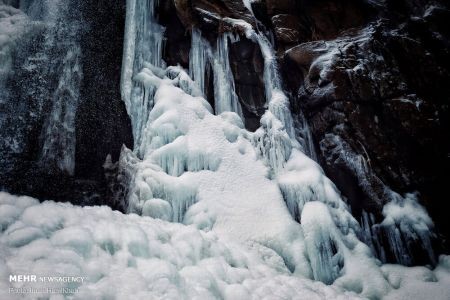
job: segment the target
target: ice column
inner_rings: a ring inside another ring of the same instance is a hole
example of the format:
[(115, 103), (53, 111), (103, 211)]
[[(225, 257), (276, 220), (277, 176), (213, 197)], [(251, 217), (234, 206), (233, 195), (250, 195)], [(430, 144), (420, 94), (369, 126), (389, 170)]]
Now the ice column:
[(206, 80), (209, 75), (209, 67), (211, 63), (212, 51), (210, 44), (203, 38), (202, 38), (200, 30), (194, 27), (192, 30), (192, 38), (190, 55), (189, 64), (189, 74), (192, 79), (196, 82), (203, 95), (206, 95)]
[[(384, 218), (382, 222), (377, 224), (374, 216), (363, 211), (362, 219), (363, 237), (367, 243), (378, 256), (381, 261), (385, 263), (389, 262), (387, 253), (391, 255), (395, 262), (405, 265), (412, 265), (418, 262), (414, 260), (420, 257), (420, 259), (427, 257), (432, 264), (436, 264), (436, 257), (432, 245), (432, 241), (435, 237), (434, 230), (434, 225), (425, 208), (418, 203), (417, 195), (410, 193), (402, 196), (390, 190), (391, 200), (383, 206), (382, 214)], [(390, 247), (383, 247), (383, 243), (387, 244)]]
[(202, 38), (200, 30), (193, 28), (192, 33), (192, 40), (191, 45), (189, 73), (191, 77), (197, 84), (201, 91), (206, 95), (206, 80), (209, 75), (209, 66), (212, 67), (214, 83), (214, 99), (215, 113), (220, 114), (224, 112), (235, 112), (242, 117), (242, 109), (237, 95), (235, 89), (234, 79), (229, 62), (229, 43), (235, 41), (235, 37), (230, 33), (219, 34), (214, 51), (208, 41)]
[(134, 139), (134, 148), (138, 150), (142, 140), (142, 133), (148, 118), (149, 112), (153, 105), (152, 101), (154, 90), (153, 88), (145, 89), (139, 81), (134, 81), (133, 77), (143, 69), (145, 61), (146, 62), (158, 67), (165, 66), (162, 56), (165, 28), (157, 23), (156, 10), (159, 0), (146, 0), (142, 1), (132, 0), (127, 0), (127, 6), (123, 62), (122, 66), (121, 87), (122, 97), (125, 102), (128, 113), (131, 119)]
[(242, 117), (242, 111), (237, 94), (236, 95), (234, 80), (229, 61), (229, 43), (233, 36), (229, 33), (225, 33), (218, 37), (213, 63), (214, 81), (215, 111), (217, 114), (228, 111), (235, 112)]

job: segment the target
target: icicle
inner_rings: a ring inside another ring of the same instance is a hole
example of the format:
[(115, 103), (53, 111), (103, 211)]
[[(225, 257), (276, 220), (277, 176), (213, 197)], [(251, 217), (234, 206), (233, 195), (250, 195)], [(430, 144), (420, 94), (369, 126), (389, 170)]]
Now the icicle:
[(386, 256), (386, 252), (383, 246), (381, 239), (382, 239), (381, 234), (380, 227), (375, 224), (375, 216), (371, 213), (367, 213), (363, 209), (361, 219), (361, 240), (367, 245), (371, 248), (373, 254), (377, 257), (383, 262), (387, 262)]
[[(178, 103), (186, 94), (196, 97), (200, 96), (201, 92), (183, 69), (179, 67), (171, 67), (164, 69), (155, 66), (149, 63), (144, 63), (142, 71), (135, 75), (134, 79), (143, 89), (146, 94), (157, 89), (162, 89), (162, 95), (169, 97), (166, 103), (161, 102), (159, 106), (153, 107), (155, 100), (153, 95), (144, 98), (152, 109), (146, 119), (146, 123), (142, 127), (140, 147), (132, 153), (128, 153), (129, 168), (131, 168), (132, 177), (130, 191), (128, 197), (128, 211), (169, 220), (175, 222), (182, 222), (187, 209), (197, 201), (197, 188), (193, 183), (181, 177), (185, 172), (197, 172), (203, 170), (209, 170), (214, 171), (219, 167), (220, 159), (203, 149), (197, 149), (189, 151), (189, 144), (184, 135), (187, 129), (186, 124), (179, 124), (179, 118), (175, 109), (184, 109)], [(209, 104), (200, 98), (196, 98), (198, 102), (202, 103), (202, 109), (211, 111)], [(165, 94), (164, 87), (170, 87), (170, 94)]]
[(250, 0), (243, 0), (243, 3), (245, 7), (246, 7), (248, 11), (250, 11), (252, 15), (254, 15), (252, 7), (252, 2), (254, 1)]
[[(128, 204), (127, 209), (129, 213), (136, 213), (155, 217), (160, 214), (160, 218), (174, 222), (182, 222), (187, 209), (197, 201), (197, 188), (189, 182), (186, 183), (176, 177), (172, 177), (161, 172), (153, 166), (147, 165), (145, 169), (136, 169), (128, 197)], [(159, 207), (157, 211), (153, 211), (155, 208), (155, 199), (160, 201), (157, 203)]]
[(153, 104), (152, 101), (154, 91), (153, 87), (144, 88), (139, 82), (134, 82), (134, 76), (141, 71), (145, 63), (147, 62), (157, 67), (165, 67), (165, 63), (162, 59), (162, 54), (165, 28), (158, 24), (155, 12), (159, 1), (155, 0), (135, 1), (137, 0), (127, 0), (127, 7), (125, 32), (124, 51), (121, 80), (121, 88), (122, 96), (131, 119), (134, 139), (134, 148), (139, 150), (142, 140), (142, 133), (144, 128), (147, 123), (149, 112)]
[(271, 168), (275, 176), (282, 171), (292, 152), (292, 143), (281, 122), (268, 110), (261, 118), (261, 123), (262, 127), (255, 132), (253, 136), (253, 143), (260, 156), (264, 159)]
[(298, 118), (302, 123), (302, 125), (297, 127), (302, 131), (303, 140), (303, 144), (301, 141), (301, 144), (306, 154), (313, 160), (317, 162), (318, 161), (317, 154), (315, 149), (311, 131), (309, 127), (309, 125), (306, 119), (303, 115), (301, 112)]
[(312, 202), (307, 205), (302, 213), (302, 227), (304, 231), (306, 246), (311, 262), (311, 266), (315, 280), (319, 280), (327, 284), (332, 284), (336, 278), (338, 278), (344, 265), (343, 245), (340, 245), (340, 235), (337, 230), (332, 217), (327, 207), (323, 204), (319, 202)]
[(136, 11), (136, 0), (127, 0), (126, 7), (126, 18), (124, 40), (124, 46), (122, 63), (121, 82), (121, 87), (122, 100), (124, 101), (129, 112), (131, 111), (131, 96), (132, 84), (133, 68), (135, 57), (136, 35), (137, 30), (135, 17)]
[(236, 112), (242, 119), (242, 109), (237, 95), (235, 91), (235, 87), (234, 80), (229, 61), (229, 41), (235, 41), (235, 37), (229, 33), (224, 33), (218, 37), (215, 50), (213, 51), (209, 43), (201, 36), (201, 32), (197, 28), (193, 28), (192, 33), (192, 38), (190, 56), (190, 62), (189, 73), (204, 95), (206, 95), (206, 79), (209, 75), (209, 65), (211, 65), (213, 70), (214, 82), (215, 113), (220, 114), (224, 112)]
[[(418, 246), (422, 248), (423, 254), (427, 255), (432, 264), (436, 263), (436, 256), (432, 248), (431, 241), (434, 237), (433, 229), (434, 225), (426, 210), (417, 201), (417, 196), (414, 194), (407, 194), (403, 197), (389, 189), (387, 193), (391, 196), (391, 201), (384, 205), (382, 213), (385, 219), (377, 225), (374, 215), (363, 211), (361, 222), (362, 232), (362, 238), (375, 254), (383, 263), (392, 262), (392, 258), (398, 263), (405, 265), (410, 265), (414, 264), (415, 250), (412, 248)], [(388, 253), (393, 257), (388, 261)]]
[(187, 151), (188, 147), (188, 143), (185, 137), (180, 137), (171, 143), (156, 150), (152, 153), (152, 159), (162, 168), (164, 172), (172, 176), (179, 176), (186, 172), (197, 172), (203, 170), (207, 170), (216, 171), (218, 168), (221, 160), (213, 154), (198, 150), (199, 151)]
[(413, 245), (420, 245), (428, 257), (432, 264), (436, 264), (436, 256), (433, 250), (431, 242), (434, 235), (433, 231), (434, 225), (425, 208), (418, 203), (417, 195), (412, 193), (407, 194), (403, 197), (396, 193), (391, 191), (392, 200), (383, 207), (383, 216), (385, 217), (381, 224), (375, 226), (387, 239), (390, 248), (394, 255), (397, 262), (406, 265), (412, 265), (414, 256), (413, 249)]
[(199, 97), (203, 96), (203, 92), (202, 91), (199, 87), (189, 76), (186, 72), (185, 70), (178, 66), (176, 67), (172, 66), (167, 68), (165, 74), (168, 78), (172, 79), (174, 85), (180, 88), (185, 92), (190, 95), (195, 97)]
[(201, 35), (201, 31), (194, 27), (192, 30), (192, 37), (190, 54), (189, 67), (189, 74), (192, 79), (196, 82), (199, 88), (202, 92), (204, 97), (206, 94), (206, 79), (209, 75), (209, 66), (211, 61), (212, 55), (212, 50), (210, 45)]
[(235, 91), (235, 87), (233, 75), (229, 63), (229, 40), (233, 36), (229, 33), (225, 33), (218, 38), (216, 48), (214, 55), (213, 69), (214, 75), (214, 85), (215, 107), (216, 114), (220, 114), (228, 111), (235, 112), (242, 117), (242, 111), (238, 97)]

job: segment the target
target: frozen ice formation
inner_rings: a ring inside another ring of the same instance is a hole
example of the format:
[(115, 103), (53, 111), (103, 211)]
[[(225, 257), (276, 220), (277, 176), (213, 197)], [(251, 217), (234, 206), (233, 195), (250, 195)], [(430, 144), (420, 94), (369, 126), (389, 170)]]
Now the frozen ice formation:
[[(219, 35), (217, 43), (213, 48), (201, 35), (199, 29), (193, 28), (192, 35), (191, 63), (189, 73), (178, 66), (166, 67), (158, 50), (147, 54), (148, 49), (136, 46), (138, 42), (126, 41), (126, 48), (131, 50), (124, 59), (123, 84), (124, 99), (132, 121), (135, 140), (134, 151), (123, 148), (121, 163), (129, 172), (128, 212), (185, 224), (206, 232), (213, 232), (222, 238), (245, 245), (251, 244), (269, 249), (279, 256), (287, 270), (295, 276), (317, 280), (353, 291), (364, 297), (376, 298), (387, 294), (392, 288), (370, 248), (358, 239), (363, 232), (336, 188), (313, 159), (314, 153), (306, 122), (302, 122), (301, 132), (295, 130), (287, 96), (283, 91), (273, 46), (262, 28), (255, 29), (244, 21), (227, 18), (222, 21), (244, 29), (246, 37), (259, 45), (264, 59), (264, 76), (267, 110), (261, 119), (261, 127), (253, 133), (244, 129), (234, 85), (234, 80), (228, 64), (228, 45), (241, 38), (230, 33)], [(204, 98), (206, 75), (214, 78), (215, 111)], [(127, 8), (134, 21), (141, 14), (150, 14), (149, 22), (156, 22), (154, 2), (150, 1), (150, 12), (132, 12), (133, 6)], [(148, 28), (156, 28), (153, 36), (162, 42), (164, 30), (152, 23)], [(128, 20), (127, 30), (137, 30), (140, 24)], [(214, 74), (208, 74), (209, 65)]]
[[(68, 294), (54, 293), (50, 299), (69, 298), (76, 299), (271, 299), (360, 299), (358, 282), (344, 286), (347, 291), (336, 285), (328, 286), (320, 282), (291, 274), (283, 260), (275, 251), (258, 243), (239, 244), (211, 231), (207, 232), (194, 227), (131, 214), (125, 215), (106, 207), (81, 207), (49, 201), (41, 203), (29, 197), (18, 197), (0, 191), (0, 277), (5, 278), (15, 274), (31, 274), (40, 277), (83, 277), (83, 282), (58, 282), (46, 283), (46, 287), (57, 289), (67, 288)], [(424, 267), (409, 268), (395, 265), (384, 265), (380, 269), (392, 289), (379, 291), (387, 299), (449, 299), (450, 261), (449, 256), (441, 256), (439, 266), (434, 271)], [(34, 299), (39, 296), (48, 298), (48, 294), (8, 294), (9, 288), (43, 288), (40, 282), (8, 282), (0, 279), (0, 299)], [(326, 208), (318, 202), (307, 203), (307, 210), (312, 209), (319, 213)], [(368, 266), (355, 262), (353, 267), (362, 269)], [(313, 226), (307, 230), (312, 234), (318, 229)], [(373, 280), (372, 288), (379, 288)], [(320, 219), (330, 218), (326, 213)], [(322, 225), (331, 225), (328, 220)]]
[[(335, 288), (305, 279), (290, 276), (282, 260), (270, 249), (257, 245), (245, 247), (220, 239), (215, 233), (200, 231), (192, 227), (134, 215), (124, 215), (105, 207), (80, 208), (67, 204), (58, 204), (51, 202), (40, 203), (30, 197), (16, 197), (0, 192), (1, 235), (0, 240), (0, 276), (7, 278), (9, 274), (33, 274), (39, 276), (86, 276), (85, 283), (64, 283), (64, 287), (79, 288), (78, 292), (73, 294), (74, 299), (96, 299), (100, 298), (119, 299), (249, 299), (272, 298), (278, 294), (290, 298), (301, 294), (309, 299), (320, 299), (327, 297), (345, 299), (347, 294)], [(1, 299), (13, 299), (3, 279), (0, 283)], [(61, 283), (51, 283), (51, 287), (61, 287)]]
[[(122, 148), (119, 166), (129, 180), (125, 206), (128, 214), (123, 214), (106, 207), (80, 207), (48, 201), (41, 203), (29, 197), (16, 197), (0, 191), (0, 275), (32, 273), (41, 276), (86, 276), (84, 283), (65, 283), (64, 287), (79, 289), (69, 296), (78, 299), (318, 299), (385, 298), (400, 299), (421, 294), (434, 299), (450, 299), (450, 258), (442, 255), (434, 268), (385, 265), (377, 234), (382, 230), (398, 261), (408, 264), (409, 240), (420, 240), (432, 262), (434, 258), (430, 239), (434, 225), (424, 208), (418, 204), (413, 194), (401, 196), (389, 191), (393, 199), (384, 206), (382, 223), (374, 224), (373, 216), (363, 213), (362, 228), (352, 215), (346, 202), (315, 160), (315, 154), (306, 120), (292, 118), (289, 97), (284, 91), (270, 34), (255, 18), (256, 28), (244, 21), (228, 18), (221, 20), (244, 31), (244, 37), (228, 32), (219, 34), (214, 44), (206, 40), (199, 29), (193, 27), (189, 71), (177, 66), (167, 66), (162, 58), (165, 28), (157, 23), (157, 0), (128, 0), (121, 88), (122, 96), (131, 120), (134, 139), (133, 150)], [(73, 122), (81, 77), (79, 47), (76, 39), (67, 39), (61, 75), (52, 100), (52, 112), (44, 127), (42, 162), (57, 160), (60, 169), (73, 173)], [(264, 82), (267, 108), (256, 131), (251, 133), (244, 128), (241, 108), (229, 62), (229, 46), (241, 38), (249, 39), (259, 46), (264, 60)], [(214, 88), (214, 109), (205, 98), (207, 81), (212, 81)], [(0, 46), (13, 44), (9, 27), (0, 36)], [(23, 18), (17, 10), (7, 11), (0, 7), (11, 18)], [(253, 16), (252, 1), (246, 0), (242, 2)], [(356, 160), (354, 165), (364, 171), (364, 160)], [(324, 64), (333, 57), (321, 57), (316, 63)], [(0, 289), (3, 294), (9, 287), (0, 280)], [(4, 294), (0, 298), (14, 297)]]

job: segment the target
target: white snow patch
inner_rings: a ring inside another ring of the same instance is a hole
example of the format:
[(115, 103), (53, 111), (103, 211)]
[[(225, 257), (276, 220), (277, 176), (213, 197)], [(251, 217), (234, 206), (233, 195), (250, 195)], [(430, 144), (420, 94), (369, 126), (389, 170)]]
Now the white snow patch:
[[(44, 287), (78, 289), (76, 293), (63, 295), (75, 299), (261, 299), (357, 299), (356, 295), (331, 286), (291, 275), (284, 265), (283, 261), (274, 251), (259, 244), (244, 246), (220, 237), (214, 232), (199, 231), (195, 227), (134, 215), (124, 215), (107, 207), (78, 207), (67, 204), (48, 202), (41, 203), (28, 197), (18, 197), (0, 192), (0, 212), (13, 207), (17, 210), (8, 215), (14, 220), (0, 234), (0, 299), (24, 299), (20, 295), (8, 294), (9, 287), (40, 288)], [(32, 283), (10, 283), (5, 280), (11, 274), (32, 274), (38, 276), (81, 276), (85, 278), (84, 283)], [(24, 295), (26, 299), (49, 296), (45, 293)], [(57, 216), (56, 228), (51, 216)], [(57, 293), (51, 297), (64, 296)]]

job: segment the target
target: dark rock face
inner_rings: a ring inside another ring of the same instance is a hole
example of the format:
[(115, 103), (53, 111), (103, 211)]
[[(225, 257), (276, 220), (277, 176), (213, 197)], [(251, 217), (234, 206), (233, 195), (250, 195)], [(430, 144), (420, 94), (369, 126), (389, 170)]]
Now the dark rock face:
[[(71, 174), (57, 169), (40, 161), (42, 149), (42, 132), (51, 110), (53, 93), (58, 83), (62, 57), (57, 53), (66, 49), (45, 49), (45, 28), (38, 27), (23, 37), (14, 53), (14, 75), (10, 79), (9, 85), (17, 101), (9, 103), (3, 109), (11, 120), (1, 131), (4, 138), (10, 136), (21, 143), (16, 151), (1, 149), (1, 162), (0, 187), (14, 193), (30, 195), (42, 199), (52, 199), (60, 201), (69, 201), (76, 204), (109, 204), (110, 193), (103, 166), (108, 154), (114, 160), (118, 160), (122, 144), (132, 147), (131, 125), (120, 95), (119, 84), (121, 67), (125, 10), (125, 0), (112, 4), (108, 1), (74, 0), (67, 3), (71, 12), (71, 17), (77, 22), (56, 25), (66, 26), (75, 35), (80, 47), (82, 81), (79, 88), (79, 98), (75, 116), (75, 172)], [(43, 51), (52, 54), (50, 67), (40, 62), (39, 57)], [(30, 61), (37, 68), (26, 68)], [(61, 38), (64, 39), (65, 32), (61, 30)], [(64, 42), (57, 43), (64, 47)], [(18, 121), (14, 116), (21, 116)]]
[(94, 1), (85, 1), (81, 9), (89, 29), (82, 40), (83, 66), (84, 81), (81, 90), (81, 101), (77, 114), (76, 126), (77, 136), (76, 169), (76, 175), (85, 178), (98, 178), (103, 175), (103, 164), (108, 154), (112, 156), (112, 161), (118, 161), (122, 144), (132, 147), (133, 143), (131, 132), (131, 125), (119, 91), (121, 69), (125, 3), (117, 2), (112, 3), (106, 0)]
[(296, 44), (308, 38), (304, 34), (304, 32), (301, 23), (300, 18), (294, 15), (286, 14), (279, 14), (272, 17), (271, 19), (274, 29), (275, 36), (278, 41), (283, 44)]
[[(180, 65), (187, 69), (189, 66), (189, 56), (191, 40), (189, 33), (191, 28), (185, 27), (182, 19), (184, 15), (189, 19), (183, 21), (185, 22), (191, 22), (190, 15), (184, 10), (188, 8), (184, 6), (183, 1), (165, 1), (160, 3), (160, 6), (158, 16), (159, 23), (166, 28), (165, 33), (166, 40), (164, 49), (163, 58), (168, 65)], [(178, 10), (183, 12), (183, 15), (178, 15), (173, 12)], [(178, 5), (176, 9), (176, 5)]]
[(312, 25), (312, 40), (335, 38), (342, 31), (349, 28), (354, 28), (363, 25), (371, 17), (371, 8), (365, 1), (357, 0), (337, 0), (333, 1), (325, 0), (319, 1), (305, 1), (304, 5), (305, 13), (310, 20)]
[(262, 55), (258, 45), (242, 36), (240, 41), (230, 44), (230, 65), (234, 76), (236, 92), (240, 100), (244, 115), (246, 128), (253, 131), (260, 127), (260, 118), (265, 111), (265, 95), (263, 79), (263, 73), (264, 67)]
[(438, 230), (448, 236), (449, 222), (438, 212), (439, 200), (446, 192), (444, 183), (450, 178), (448, 174), (450, 143), (448, 137), (449, 119), (448, 102), (450, 71), (448, 51), (449, 36), (446, 27), (442, 26), (443, 19), (450, 17), (448, 9), (430, 7), (419, 15), (400, 22), (396, 19), (387, 19), (370, 23), (363, 28), (345, 32), (335, 39), (327, 42), (320, 41), (301, 44), (287, 51), (284, 64), (294, 63), (304, 79), (289, 84), (298, 88), (298, 105), (307, 114), (319, 152), (321, 162), (326, 171), (350, 202), (357, 217), (363, 209), (379, 216), (383, 204), (390, 200), (386, 186), (401, 194), (410, 191), (419, 191), (421, 203), (426, 205), (437, 224)]

